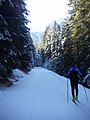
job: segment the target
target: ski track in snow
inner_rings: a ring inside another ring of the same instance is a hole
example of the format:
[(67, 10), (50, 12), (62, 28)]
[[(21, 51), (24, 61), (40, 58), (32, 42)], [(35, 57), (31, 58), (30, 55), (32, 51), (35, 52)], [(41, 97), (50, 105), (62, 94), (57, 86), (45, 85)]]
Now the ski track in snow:
[(38, 67), (31, 70), (31, 72), (27, 75), (22, 75), (24, 76), (20, 81), (16, 83), (12, 86), (8, 88), (0, 87), (0, 120), (90, 120), (90, 90), (88, 89), (86, 89), (86, 90), (88, 97), (88, 102), (85, 95), (85, 93), (84, 89), (80, 84), (79, 87), (79, 97), (80, 103), (76, 103), (78, 104), (76, 106), (71, 100), (71, 93), (70, 82), (69, 85), (69, 95), (68, 93), (69, 99), (67, 104), (67, 78), (60, 76), (53, 72), (45, 69), (43, 68)]

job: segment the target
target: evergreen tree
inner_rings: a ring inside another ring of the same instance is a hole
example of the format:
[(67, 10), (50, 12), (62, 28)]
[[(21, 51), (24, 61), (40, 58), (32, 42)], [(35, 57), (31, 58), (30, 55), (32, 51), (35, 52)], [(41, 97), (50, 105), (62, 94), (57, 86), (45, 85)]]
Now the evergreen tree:
[(46, 28), (46, 30), (43, 37), (41, 41), (41, 52), (43, 57), (44, 67), (45, 67), (59, 73), (60, 71), (59, 66), (58, 68), (59, 64), (61, 67), (61, 55), (62, 51), (61, 53), (62, 49), (62, 46), (60, 34), (61, 34), (60, 31), (61, 31), (60, 26), (60, 25), (56, 23), (56, 21), (54, 22)]
[[(89, 43), (90, 36), (90, 32), (89, 28), (90, 24), (90, 16), (89, 18), (90, 11), (90, 7), (88, 7), (90, 4), (90, 2), (87, 0), (70, 0), (70, 4), (69, 5), (73, 8), (70, 11), (70, 16), (69, 20), (66, 21), (66, 24), (63, 29), (63, 37), (65, 39), (64, 46), (64, 64), (65, 62), (66, 61), (68, 60), (65, 60), (67, 58), (71, 58), (72, 56), (71, 63), (76, 63), (78, 67), (79, 67), (85, 71), (86, 71), (86, 70), (90, 64), (88, 61), (90, 60), (90, 41)], [(69, 66), (70, 66), (69, 60), (68, 62)], [(65, 53), (69, 53), (67, 54), (65, 54)], [(64, 65), (68, 66), (66, 64)], [(70, 51), (67, 51), (68, 50)], [(68, 52), (65, 52), (66, 51)]]
[(69, 0), (69, 6), (71, 7), (69, 11), (70, 15), (62, 25), (61, 28), (57, 24), (55, 21), (53, 25), (53, 28), (51, 24), (46, 30), (42, 40), (43, 45), (42, 50), (44, 61), (48, 59), (48, 63), (50, 67), (50, 69), (55, 71), (56, 72), (60, 74), (62, 73), (64, 76), (66, 73), (66, 72), (73, 63), (76, 63), (78, 67), (82, 69), (85, 72), (90, 65), (90, 29), (90, 9), (90, 1), (88, 0)]
[[(28, 14), (28, 12), (26, 8), (25, 9), (26, 4), (25, 4), (24, 0), (1, 0), (0, 3), (0, 57), (0, 71), (3, 71), (0, 74), (0, 76), (3, 76), (4, 73), (8, 73), (6, 74), (6, 78), (12, 71), (12, 70), (17, 68), (26, 72), (32, 68), (33, 66), (34, 68), (34, 47), (32, 39), (31, 39), (29, 30), (26, 25), (27, 25), (28, 21), (26, 17)], [(8, 72), (5, 72), (6, 71)]]

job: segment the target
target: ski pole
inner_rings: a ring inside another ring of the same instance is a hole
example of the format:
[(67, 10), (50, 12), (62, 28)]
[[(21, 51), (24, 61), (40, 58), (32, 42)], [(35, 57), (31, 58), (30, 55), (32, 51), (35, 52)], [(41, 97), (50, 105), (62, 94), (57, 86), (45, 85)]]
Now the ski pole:
[(67, 80), (67, 104), (69, 102), (68, 95), (68, 77)]
[(88, 102), (88, 98), (85, 87), (83, 85), (85, 94), (87, 100)]

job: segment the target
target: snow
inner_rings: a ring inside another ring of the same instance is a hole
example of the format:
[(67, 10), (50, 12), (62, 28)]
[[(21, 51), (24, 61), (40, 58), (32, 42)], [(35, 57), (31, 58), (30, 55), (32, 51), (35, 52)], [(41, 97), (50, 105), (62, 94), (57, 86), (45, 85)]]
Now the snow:
[(4, 34), (7, 36), (11, 37), (11, 36), (8, 30), (4, 30)]
[(0, 40), (4, 39), (3, 33), (2, 35), (0, 32)]
[[(11, 7), (15, 7), (14, 6), (11, 0), (8, 0), (10, 4)], [(7, 0), (0, 0), (0, 4), (1, 6), (3, 1), (4, 2)]]
[(69, 98), (67, 103), (67, 79), (64, 77), (60, 76), (53, 72), (46, 69), (39, 67), (35, 67), (37, 68), (32, 69), (30, 73), (29, 74), (25, 74), (18, 71), (20, 70), (17, 70), (14, 72), (23, 76), (24, 77), (20, 78), (19, 82), (13, 84), (15, 85), (12, 86), (7, 88), (5, 87), (1, 87), (0, 85), (0, 120), (90, 120), (90, 91), (89, 89), (85, 89), (87, 93), (88, 98), (88, 102), (85, 95), (85, 93), (84, 89), (80, 84), (79, 87), (79, 97), (80, 103), (77, 105), (74, 104), (71, 99), (71, 93), (70, 84), (69, 87), (68, 93)]
[(17, 69), (14, 69), (12, 73), (10, 78), (8, 79), (13, 82), (16, 81), (16, 82), (21, 78), (23, 78), (23, 72)]
[(0, 13), (0, 18), (4, 24), (5, 25), (7, 26), (8, 24), (7, 23), (1, 14)]
[(11, 7), (14, 7), (14, 5), (12, 1), (10, 0), (9, 1), (9, 3)]

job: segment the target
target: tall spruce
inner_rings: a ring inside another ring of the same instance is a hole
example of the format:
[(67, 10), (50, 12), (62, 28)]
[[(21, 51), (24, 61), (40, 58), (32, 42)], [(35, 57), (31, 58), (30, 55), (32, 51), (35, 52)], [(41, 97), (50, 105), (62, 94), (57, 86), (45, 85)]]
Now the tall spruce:
[[(88, 0), (69, 0), (70, 4), (69, 4), (72, 9), (68, 12), (70, 12), (70, 17), (66, 22), (66, 24), (63, 29), (63, 35), (65, 40), (64, 45), (64, 63), (65, 67), (66, 68), (71, 66), (69, 61), (66, 59), (72, 58), (71, 61), (71, 63), (76, 63), (78, 67), (80, 67), (85, 73), (86, 69), (90, 66), (90, 37), (90, 16), (89, 18), (90, 12), (90, 1)], [(65, 64), (66, 63), (65, 61), (67, 61), (67, 64)], [(68, 24), (68, 28), (67, 26)]]
[(33, 62), (34, 57), (33, 50), (34, 49), (33, 42), (30, 36), (29, 30), (26, 25), (27, 25), (28, 21), (26, 17), (28, 14), (28, 12), (26, 8), (25, 9), (26, 4), (25, 4), (24, 0), (1, 0), (0, 3), (0, 76), (5, 76), (4, 73), (5, 73), (7, 78), (12, 71), (12, 70), (17, 68), (26, 72), (31, 69), (34, 65), (34, 60)]

